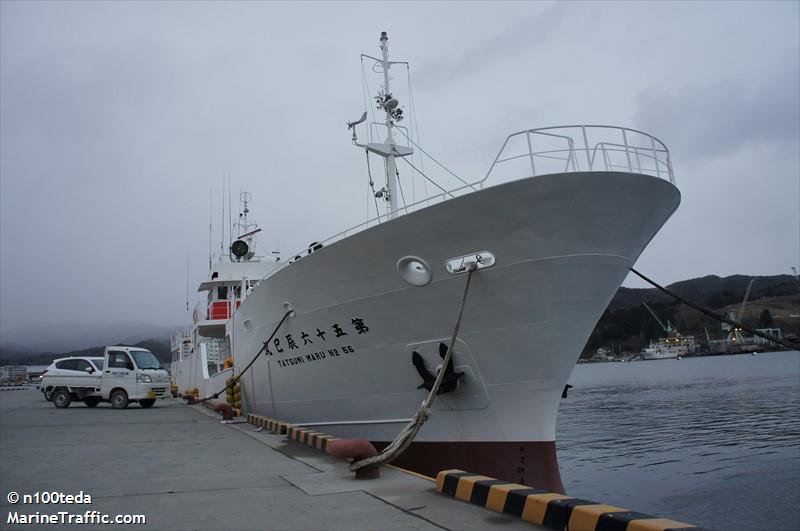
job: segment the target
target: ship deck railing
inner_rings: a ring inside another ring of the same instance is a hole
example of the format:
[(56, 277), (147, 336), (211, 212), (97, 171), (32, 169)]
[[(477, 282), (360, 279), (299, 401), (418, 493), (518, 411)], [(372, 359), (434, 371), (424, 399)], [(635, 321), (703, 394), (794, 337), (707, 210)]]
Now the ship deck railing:
[(233, 313), (234, 308), (238, 308), (242, 301), (241, 297), (236, 299), (225, 299), (208, 301), (206, 300), (198, 302), (193, 311), (193, 321), (195, 324), (203, 322), (224, 322), (228, 320)]
[(170, 336), (170, 346), (172, 353), (176, 352), (180, 350), (183, 343), (186, 342), (191, 343), (191, 327), (185, 327)]
[(676, 184), (669, 150), (659, 139), (647, 133), (634, 129), (617, 126), (601, 125), (567, 125), (523, 130), (508, 135), (484, 177), (480, 179), (448, 189), (439, 186), (440, 192), (375, 217), (339, 232), (315, 244), (314, 249), (307, 248), (293, 255), (293, 259), (262, 277), (267, 278), (282, 268), (322, 247), (384, 222), (396, 216), (404, 215), (453, 198), (480, 190), (490, 181), (492, 185), (543, 175), (562, 173), (618, 171), (653, 176)]
[(655, 176), (676, 184), (669, 152), (665, 145), (655, 137), (639, 130), (615, 126), (597, 125), (570, 125), (518, 131), (507, 137), (481, 184), (490, 179), (501, 182), (514, 179), (518, 175), (528, 175), (533, 176), (557, 173), (611, 171), (620, 171)]

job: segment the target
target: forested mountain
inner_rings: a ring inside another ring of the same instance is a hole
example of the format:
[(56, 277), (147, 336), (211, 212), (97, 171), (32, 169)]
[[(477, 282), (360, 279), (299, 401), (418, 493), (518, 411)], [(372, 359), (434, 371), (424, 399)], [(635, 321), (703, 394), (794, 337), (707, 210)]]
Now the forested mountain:
[[(53, 352), (35, 353), (24, 350), (14, 350), (5, 346), (0, 347), (0, 366), (5, 365), (49, 365), (53, 359), (71, 356), (101, 356), (106, 345), (99, 345), (85, 349), (54, 353)], [(112, 341), (108, 344), (139, 347), (150, 350), (159, 360), (164, 365), (170, 363), (170, 339), (167, 337), (150, 339), (134, 343), (122, 341)]]
[[(694, 335), (699, 343), (707, 340), (706, 331), (711, 339), (720, 339), (726, 337), (719, 322), (703, 315), (681, 304), (655, 288), (639, 289), (621, 287), (600, 319), (585, 347), (582, 357), (588, 357), (601, 347), (607, 348), (617, 353), (637, 351), (646, 346), (650, 340), (666, 335), (659, 324), (641, 302), (646, 301), (663, 323), (670, 322), (682, 335)], [(668, 286), (669, 290), (693, 303), (720, 314), (726, 314), (730, 311), (738, 312), (750, 281), (753, 281), (742, 321), (749, 326), (757, 328), (777, 327), (782, 329), (783, 335), (800, 335), (800, 282), (790, 275), (755, 277), (743, 275), (734, 275), (727, 277), (709, 276), (678, 282)]]

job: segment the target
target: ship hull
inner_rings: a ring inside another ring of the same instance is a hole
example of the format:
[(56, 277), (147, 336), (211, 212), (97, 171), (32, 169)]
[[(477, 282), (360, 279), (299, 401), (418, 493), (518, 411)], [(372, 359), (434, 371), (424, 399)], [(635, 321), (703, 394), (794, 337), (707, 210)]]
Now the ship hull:
[[(440, 470), (458, 469), (476, 471), (486, 476), (546, 489), (552, 492), (565, 493), (558, 466), (555, 441), (505, 441), (431, 442), (414, 442), (400, 457), (391, 463), (434, 478)], [(372, 442), (380, 452), (389, 442)]]
[(643, 354), (643, 360), (654, 360), (673, 359), (677, 359), (678, 357), (682, 357), (686, 355), (686, 353), (674, 352), (647, 352)]
[[(441, 203), (363, 231), (325, 247), (281, 269), (259, 283), (232, 318), (228, 328), (236, 367), (244, 367), (261, 348), (288, 307), (295, 311), (242, 380), (243, 403), (246, 411), (309, 426), (340, 437), (357, 437), (380, 443), (391, 441), (418, 408), (428, 392), (417, 387), (423, 382), (410, 357), (417, 351), (433, 372), (439, 362), (439, 345), (449, 341), (467, 277), (448, 273), (444, 265), (448, 259), (487, 250), (496, 258), (495, 266), (474, 273), (454, 354), (455, 371), (464, 373), (456, 390), (438, 397), (431, 416), (402, 463), (431, 474), (435, 467), (414, 465), (435, 458), (444, 468), (455, 466), (527, 484), (562, 490), (555, 455), (555, 418), (563, 389), (590, 332), (642, 250), (676, 208), (681, 198), (676, 188), (664, 180), (645, 175), (615, 172), (577, 172), (534, 177), (492, 187)], [(429, 265), (434, 279), (424, 287), (412, 287), (398, 274), (397, 261), (406, 256), (418, 257)]]

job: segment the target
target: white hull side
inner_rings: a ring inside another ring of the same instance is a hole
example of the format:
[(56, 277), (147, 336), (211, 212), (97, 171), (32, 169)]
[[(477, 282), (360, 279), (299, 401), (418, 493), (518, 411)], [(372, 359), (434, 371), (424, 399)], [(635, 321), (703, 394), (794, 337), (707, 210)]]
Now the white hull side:
[(648, 360), (673, 359), (680, 357), (686, 356), (688, 352), (687, 348), (682, 350), (663, 350), (651, 352), (645, 351), (643, 354), (643, 359)]
[(675, 354), (659, 354), (655, 355), (647, 355), (642, 359), (650, 361), (654, 360), (673, 359), (677, 359), (679, 355)]
[(227, 379), (234, 374), (231, 368), (209, 376), (207, 348), (205, 343), (201, 341), (197, 345), (194, 352), (185, 355), (183, 360), (171, 363), (171, 376), (181, 393), (197, 388), (200, 398), (206, 397), (225, 388)]
[[(454, 360), (457, 368), (469, 367), (472, 384), (438, 398), (433, 417), (420, 432), (416, 441), (554, 441), (555, 419), (562, 390), (589, 334), (641, 251), (677, 207), (680, 193), (669, 182), (645, 175), (611, 172), (549, 174), (512, 182), (460, 197), (385, 223), (335, 243), (280, 270), (259, 284), (234, 315), (232, 337), (235, 367), (245, 367), (284, 313), (283, 302), (289, 302), (297, 313), (277, 332), (284, 352), (261, 357), (241, 381), (246, 411), (301, 423), (323, 424), (317, 429), (331, 434), (381, 441), (395, 438), (401, 423), (380, 421), (407, 418), (414, 414), (427, 392), (415, 389), (421, 380), (412, 364), (410, 345), (431, 340), (423, 354), (435, 361), (434, 346), (450, 337), (466, 277), (445, 272), (446, 259), (484, 250), (493, 252), (498, 264), (474, 274)], [(434, 269), (433, 283), (421, 288), (410, 287), (397, 273), (396, 261), (407, 254), (424, 258)], [(342, 355), (286, 366), (278, 361), (335, 348)], [(370, 331), (357, 335), (351, 319), (362, 318)], [(332, 324), (339, 324), (349, 335), (334, 339)], [(285, 335), (291, 334), (301, 348), (289, 351)], [(308, 332), (314, 344), (302, 346), (301, 332)], [(315, 335), (318, 328), (328, 332), (326, 342)], [(349, 345), (353, 353), (341, 353)]]

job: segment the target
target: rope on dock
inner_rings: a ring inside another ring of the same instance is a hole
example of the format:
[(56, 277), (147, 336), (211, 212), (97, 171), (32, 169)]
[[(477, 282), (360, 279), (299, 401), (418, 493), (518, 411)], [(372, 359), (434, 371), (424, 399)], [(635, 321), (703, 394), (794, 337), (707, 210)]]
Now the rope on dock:
[(431, 408), (437, 395), (453, 353), (457, 336), (461, 323), (473, 272), (477, 269), (477, 264), (472, 262), (467, 268), (467, 277), (461, 303), (447, 352), (443, 360), (441, 368), (433, 385), (426, 399), (413, 418), (404, 428), (391, 444), (377, 455), (351, 463), (350, 470), (355, 471), (371, 465), (378, 465), (392, 461), (401, 455), (413, 441), (418, 432), (431, 415)]
[(681, 303), (703, 314), (716, 320), (734, 327), (739, 328), (751, 334), (765, 339), (789, 349), (794, 350), (800, 349), (800, 343), (796, 343), (784, 340), (748, 327), (741, 323), (728, 318), (701, 307), (684, 299), (666, 288), (658, 284), (633, 268), (629, 270), (646, 282)]

